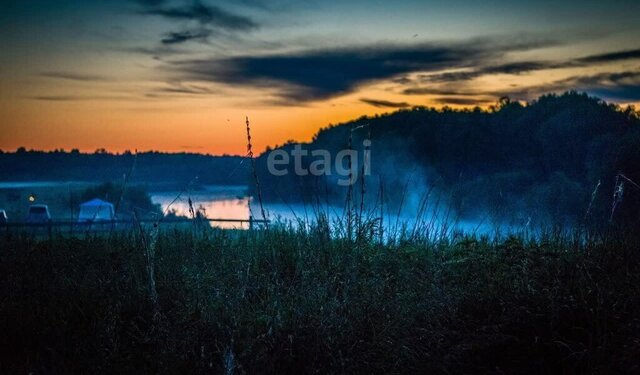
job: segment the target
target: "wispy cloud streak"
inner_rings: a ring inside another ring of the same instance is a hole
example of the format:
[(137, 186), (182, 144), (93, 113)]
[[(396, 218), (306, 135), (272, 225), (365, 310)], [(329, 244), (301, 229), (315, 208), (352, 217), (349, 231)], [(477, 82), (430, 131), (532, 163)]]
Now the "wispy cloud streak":
[(158, 1), (148, 0), (137, 2), (144, 7), (140, 12), (141, 14), (157, 16), (172, 20), (185, 21), (194, 21), (200, 24), (227, 30), (244, 31), (252, 30), (258, 28), (258, 24), (251, 18), (233, 13), (220, 7), (203, 3), (199, 1), (195, 1), (191, 4), (179, 6), (167, 6), (165, 1)]
[(409, 103), (405, 102), (396, 102), (384, 100), (380, 100), (364, 98), (361, 98), (360, 101), (378, 108), (407, 108), (411, 106)]

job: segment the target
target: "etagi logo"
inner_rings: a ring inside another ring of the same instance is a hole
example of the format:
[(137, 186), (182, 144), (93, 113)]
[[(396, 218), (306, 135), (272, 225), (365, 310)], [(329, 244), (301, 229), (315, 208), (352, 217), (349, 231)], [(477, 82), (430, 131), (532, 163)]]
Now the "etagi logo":
[[(336, 153), (335, 158), (333, 158), (330, 151), (323, 149), (319, 149), (311, 150), (303, 149), (301, 144), (296, 144), (293, 148), (290, 153), (282, 149), (272, 150), (267, 157), (267, 165), (269, 173), (275, 176), (286, 176), (290, 171), (290, 167), (291, 159), (293, 159), (294, 174), (298, 176), (305, 176), (309, 175), (318, 176), (330, 176), (334, 174), (340, 177), (337, 181), (338, 185), (343, 186), (348, 186), (356, 183), (360, 172), (367, 176), (371, 175), (370, 164), (371, 163), (370, 152), (371, 140), (363, 140), (364, 151), (362, 153), (362, 164), (359, 163), (359, 154), (357, 150), (353, 149), (343, 149)], [(311, 156), (311, 161), (306, 168), (303, 164), (303, 158), (307, 158)], [(335, 159), (334, 163), (331, 162)]]

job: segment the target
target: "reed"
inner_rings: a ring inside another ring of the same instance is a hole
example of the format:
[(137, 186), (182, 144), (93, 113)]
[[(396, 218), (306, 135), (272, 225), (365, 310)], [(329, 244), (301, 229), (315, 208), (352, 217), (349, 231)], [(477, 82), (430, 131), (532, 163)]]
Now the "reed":
[[(250, 124), (248, 116), (246, 118), (247, 148), (247, 155), (251, 161), (251, 165), (252, 173), (256, 189), (257, 195), (263, 221), (264, 220), (268, 220), (267, 216), (266, 216), (263, 204), (262, 195), (260, 184), (256, 168), (256, 165), (253, 152), (251, 138)], [(265, 222), (265, 226), (268, 230), (268, 222)]]

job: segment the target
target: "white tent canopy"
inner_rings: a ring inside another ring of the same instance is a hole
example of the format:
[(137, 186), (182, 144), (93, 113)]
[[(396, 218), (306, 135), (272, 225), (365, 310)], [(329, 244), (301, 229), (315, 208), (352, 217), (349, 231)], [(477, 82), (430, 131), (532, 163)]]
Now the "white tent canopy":
[(113, 204), (96, 198), (84, 203), (80, 204), (80, 210), (78, 220), (79, 222), (96, 221), (109, 221), (114, 219), (114, 208)]

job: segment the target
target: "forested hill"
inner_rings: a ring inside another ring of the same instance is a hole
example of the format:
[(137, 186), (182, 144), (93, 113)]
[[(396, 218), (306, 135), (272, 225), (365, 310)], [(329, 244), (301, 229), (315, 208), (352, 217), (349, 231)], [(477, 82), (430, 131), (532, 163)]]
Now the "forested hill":
[[(524, 220), (535, 219), (573, 222), (586, 216), (609, 218), (617, 175), (621, 174), (633, 181), (640, 182), (640, 120), (634, 108), (621, 108), (585, 94), (569, 92), (561, 95), (546, 95), (526, 104), (503, 99), (488, 111), (415, 108), (381, 116), (367, 117), (321, 130), (305, 149), (330, 149), (333, 155), (347, 147), (350, 132), (353, 146), (361, 151), (364, 138), (371, 134), (371, 174), (369, 181), (369, 197), (376, 196), (371, 191), (383, 186), (387, 197), (392, 203), (402, 198), (406, 181), (422, 181), (424, 190), (434, 185), (462, 217), (485, 216), (519, 216)], [(313, 196), (331, 197), (337, 202), (344, 202), (345, 188), (336, 188), (335, 175), (323, 180), (313, 176), (295, 176), (292, 162), (286, 176), (276, 177), (266, 171), (266, 154), (259, 159), (261, 183), (265, 199), (279, 200), (283, 197), (313, 201)], [(615, 217), (637, 216), (640, 211), (640, 190), (625, 182), (623, 200), (616, 208)], [(308, 166), (315, 158), (306, 157), (303, 164)], [(291, 150), (294, 146), (288, 143), (280, 149)]]
[(131, 153), (113, 154), (100, 150), (90, 154), (77, 152), (54, 151), (48, 152), (19, 149), (15, 152), (0, 152), (0, 181), (121, 181), (124, 175), (132, 171), (131, 182), (148, 183), (174, 183), (181, 186), (193, 181), (203, 184), (224, 184), (243, 185), (248, 183), (247, 177), (249, 174), (247, 168), (251, 164), (243, 161), (243, 157), (233, 156), (215, 156), (185, 153), (172, 153), (146, 152), (135, 155)]

